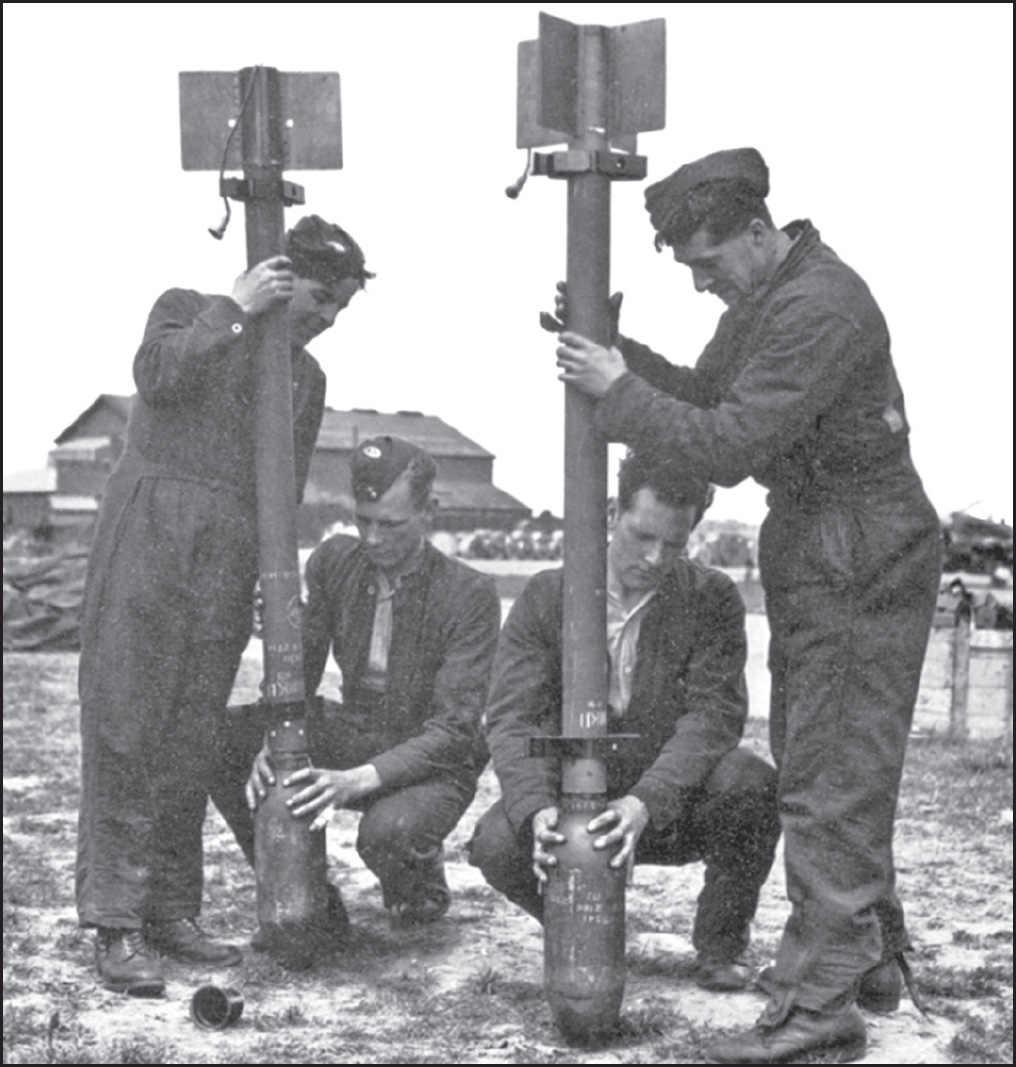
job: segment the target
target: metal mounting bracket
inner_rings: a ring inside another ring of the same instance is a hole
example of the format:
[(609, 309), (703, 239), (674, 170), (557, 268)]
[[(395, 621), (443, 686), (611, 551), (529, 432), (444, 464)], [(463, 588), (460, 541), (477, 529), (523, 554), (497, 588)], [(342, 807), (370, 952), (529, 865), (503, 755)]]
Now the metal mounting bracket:
[(281, 199), (285, 207), (305, 204), (305, 189), (300, 184), (286, 180), (243, 178), (223, 178), (220, 182), (220, 195), (235, 200), (245, 202), (256, 200), (266, 200)]
[(642, 180), (647, 175), (647, 157), (607, 151), (593, 151), (570, 149), (551, 153), (533, 153), (531, 173), (552, 178), (568, 178), (579, 174), (596, 173), (617, 180)]

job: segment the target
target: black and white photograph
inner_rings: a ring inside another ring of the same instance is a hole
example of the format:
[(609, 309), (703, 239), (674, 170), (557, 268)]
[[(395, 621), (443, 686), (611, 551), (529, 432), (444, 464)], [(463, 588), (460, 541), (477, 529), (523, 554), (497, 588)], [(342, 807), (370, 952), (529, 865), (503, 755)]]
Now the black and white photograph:
[(4, 4), (4, 1063), (921, 1064), (1012, 1063), (1012, 4)]

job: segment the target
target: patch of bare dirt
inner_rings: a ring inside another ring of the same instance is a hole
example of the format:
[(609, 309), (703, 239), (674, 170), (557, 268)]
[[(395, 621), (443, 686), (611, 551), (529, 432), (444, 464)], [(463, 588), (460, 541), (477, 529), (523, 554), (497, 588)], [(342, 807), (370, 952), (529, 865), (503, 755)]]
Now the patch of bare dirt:
[[(355, 930), (350, 947), (307, 972), (290, 973), (246, 947), (255, 928), (255, 884), (219, 815), (211, 810), (206, 826), (206, 928), (246, 946), (243, 965), (218, 972), (168, 963), (166, 995), (156, 1000), (136, 1000), (102, 990), (93, 974), (91, 933), (78, 929), (73, 905), (77, 740), (74, 654), (5, 658), (5, 903), (4, 914), (5, 1062), (554, 1063), (701, 1063), (703, 1049), (718, 1032), (750, 1025), (765, 1004), (761, 993), (706, 994), (693, 983), (691, 925), (703, 868), (638, 867), (627, 905), (627, 985), (618, 1040), (598, 1051), (569, 1048), (555, 1029), (542, 994), (542, 930), (488, 887), (463, 852), (476, 819), (497, 796), (489, 769), (472, 808), (446, 844), (454, 903), (445, 921), (423, 928), (395, 929), (383, 908), (379, 888), (354, 851), (356, 817), (341, 812), (328, 831), (331, 878), (340, 888)], [(1011, 808), (1000, 802), (999, 769), (985, 749), (972, 764), (959, 752), (947, 767), (923, 740), (910, 755), (897, 835), (900, 887), (915, 944), (913, 967), (933, 1009), (926, 1018), (907, 999), (892, 1016), (869, 1016), (869, 1064), (1007, 1062), (1003, 1059), (958, 1058), (956, 1038), (981, 1028), (993, 1034), (1012, 1009)], [(203, 983), (237, 987), (245, 998), (244, 1014), (234, 1027), (216, 1034), (198, 1030), (188, 1016), (192, 994)], [(752, 952), (759, 968), (770, 960), (787, 914), (780, 857), (757, 913)], [(749, 742), (765, 753), (764, 727), (753, 722)], [(960, 772), (967, 776), (955, 799), (942, 795)], [(246, 675), (237, 696), (249, 700), (252, 675)]]

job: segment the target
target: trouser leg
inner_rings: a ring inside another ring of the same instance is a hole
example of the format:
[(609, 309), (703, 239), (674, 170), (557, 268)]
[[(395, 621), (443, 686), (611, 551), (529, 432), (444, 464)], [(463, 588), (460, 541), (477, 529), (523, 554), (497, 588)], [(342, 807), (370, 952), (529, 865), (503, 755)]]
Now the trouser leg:
[[(901, 908), (895, 894), (892, 849), (893, 822), (906, 745), (934, 601), (938, 548), (932, 540), (909, 553), (900, 549), (861, 580), (856, 570), (858, 554), (845, 551), (835, 582), (810, 581), (806, 563), (798, 567), (799, 584), (770, 583), (766, 596), (772, 634), (773, 703), (771, 720), (774, 757), (778, 763), (780, 812), (784, 831), (788, 894), (793, 908), (778, 951), (774, 980), (777, 989), (766, 1016), (777, 1021), (796, 1005), (813, 1011), (833, 1011), (853, 1000), (861, 975), (907, 944)], [(856, 523), (841, 534), (848, 547), (857, 536)], [(868, 539), (862, 546), (870, 552), (875, 541)]]
[(209, 783), (209, 756), (249, 626), (253, 555), (248, 521), (228, 494), (184, 482), (155, 478), (125, 484), (111, 481), (90, 568), (83, 623), (80, 674), (82, 749), (82, 794), (79, 821), (77, 892), (79, 918), (84, 925), (139, 929), (145, 919), (196, 916), (201, 900), (201, 832)]
[(254, 760), (263, 745), (267, 720), (266, 705), (245, 705), (228, 709), (218, 748), (218, 759), (209, 790), (210, 797), (231, 830), (248, 863), (254, 867), (254, 817), (247, 803), (245, 790)]
[(746, 750), (737, 749), (724, 756), (702, 787), (691, 795), (685, 813), (676, 823), (662, 831), (647, 830), (639, 844), (635, 862), (680, 865), (701, 860), (705, 866), (703, 890), (699, 896), (693, 930), (693, 944), (699, 954), (708, 959), (735, 961), (747, 948), (750, 938), (750, 925), (756, 910), (760, 891), (771, 869), (780, 832), (776, 803), (776, 773), (770, 765)]
[(152, 834), (152, 870), (151, 897), (146, 918), (159, 921), (194, 917), (200, 914), (203, 882), (203, 830), (209, 796), (217, 787), (216, 780), (226, 704), (242, 651), (242, 643), (235, 641), (209, 641), (189, 652), (187, 677), (182, 682), (172, 716), (164, 729), (155, 770)]
[(475, 795), (475, 780), (440, 777), (385, 794), (367, 804), (359, 824), (357, 849), (365, 864), (379, 878), (386, 908), (401, 904), (413, 906), (447, 893), (442, 856), (443, 841), (456, 825)]
[(105, 743), (94, 722), (82, 723), (82, 786), (79, 813), (76, 870), (76, 895), (79, 918), (82, 925), (127, 929), (141, 929), (150, 875), (150, 819), (147, 814), (149, 792), (147, 769), (142, 759), (135, 759)]
[(139, 553), (144, 530), (128, 529), (122, 554), (128, 562), (122, 573), (100, 557), (99, 574), (90, 574), (83, 625), (79, 681), (81, 701), (82, 770), (76, 881), (78, 911), (81, 924), (124, 929), (141, 928), (149, 907), (154, 866), (152, 843), (162, 742), (171, 717), (185, 643), (185, 624), (171, 602), (156, 608), (160, 577), (147, 567), (148, 557)]
[(543, 901), (532, 866), (532, 846), (518, 840), (506, 816), (502, 803), (498, 801), (479, 820), (467, 848), (471, 865), (479, 868), (488, 884), (542, 923)]

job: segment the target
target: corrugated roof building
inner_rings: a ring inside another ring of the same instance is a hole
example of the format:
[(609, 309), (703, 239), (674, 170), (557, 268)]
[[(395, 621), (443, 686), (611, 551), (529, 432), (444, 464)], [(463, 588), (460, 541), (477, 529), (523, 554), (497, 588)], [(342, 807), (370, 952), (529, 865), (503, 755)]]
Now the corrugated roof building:
[[(413, 411), (385, 413), (367, 409), (340, 411), (326, 408), (311, 466), (299, 523), (301, 543), (316, 543), (323, 530), (334, 523), (349, 521), (353, 514), (349, 464), (353, 450), (366, 438), (385, 435), (403, 437), (429, 452), (439, 465), (435, 490), (440, 503), (435, 527), (446, 530), (486, 528), (509, 530), (531, 514), (528, 507), (493, 484), (494, 455), (438, 417)], [(102, 394), (54, 439), (57, 447), (50, 453), (51, 489), (42, 491), (55, 501), (63, 522), (76, 513), (86, 522), (102, 493), (105, 483), (123, 447), (133, 397)], [(37, 514), (40, 504), (40, 486), (33, 483), (30, 500), (23, 494), (8, 508), (8, 484), (4, 479), (5, 524), (16, 515)], [(90, 498), (93, 503), (91, 509), (81, 507)]]
[(369, 409), (342, 411), (326, 409), (310, 469), (305, 501), (309, 505), (333, 505), (346, 512), (344, 518), (352, 514), (350, 463), (352, 453), (364, 439), (386, 435), (403, 438), (426, 450), (437, 461), (438, 471), (435, 488), (440, 504), (436, 526), (441, 529), (456, 530), (483, 528), (510, 529), (532, 513), (523, 503), (492, 484), (494, 455), (439, 418), (414, 411), (384, 413)]

